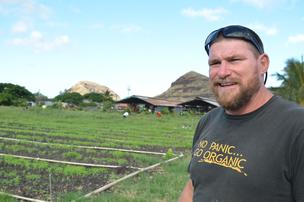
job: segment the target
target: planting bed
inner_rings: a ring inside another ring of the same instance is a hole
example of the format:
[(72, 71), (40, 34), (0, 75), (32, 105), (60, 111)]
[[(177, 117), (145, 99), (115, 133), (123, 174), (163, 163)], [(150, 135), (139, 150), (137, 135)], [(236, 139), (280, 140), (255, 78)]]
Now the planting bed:
[[(0, 171), (1, 185), (1, 192), (11, 193), (22, 196), (47, 200), (58, 198), (64, 193), (80, 191), (84, 193), (92, 191), (107, 184), (108, 183), (132, 172), (164, 160), (164, 155), (154, 154), (141, 154), (132, 152), (122, 151), (100, 150), (74, 147), (70, 145), (56, 144), (42, 144), (39, 142), (29, 142), (18, 139), (13, 140), (7, 139), (2, 139), (0, 143), (0, 165), (3, 171)], [(90, 164), (92, 166), (72, 165), (65, 163), (55, 163), (47, 162), (40, 159), (45, 159), (76, 163)], [(22, 158), (23, 156), (37, 158), (32, 160)], [(105, 168), (100, 168), (99, 165), (105, 165)], [(109, 168), (111, 166), (114, 168)]]
[[(179, 153), (190, 147), (194, 126), (198, 118), (177, 117), (170, 116), (160, 119), (152, 115), (132, 115), (127, 119), (123, 119), (120, 113), (86, 112), (35, 109), (31, 110), (23, 110), (19, 108), (10, 108), (0, 107), (0, 114), (4, 116), (0, 120), (0, 192), (43, 200), (61, 201), (65, 194), (72, 192), (80, 192), (84, 195), (122, 177), (156, 164), (174, 156), (170, 150)], [(140, 151), (147, 151), (141, 154)], [(77, 163), (81, 165), (72, 165)]]

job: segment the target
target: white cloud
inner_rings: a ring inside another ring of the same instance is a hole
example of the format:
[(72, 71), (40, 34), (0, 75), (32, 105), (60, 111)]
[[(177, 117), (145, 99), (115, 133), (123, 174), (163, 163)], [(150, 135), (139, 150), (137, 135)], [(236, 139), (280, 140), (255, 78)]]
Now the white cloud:
[(252, 6), (262, 9), (272, 9), (278, 6), (283, 7), (286, 9), (290, 9), (295, 7), (296, 5), (300, 0), (230, 0), (230, 2), (237, 3), (241, 2), (242, 3)]
[(23, 33), (27, 32), (28, 28), (28, 24), (23, 21), (20, 21), (18, 22), (12, 26), (12, 29), (11, 29), (13, 33)]
[(70, 41), (69, 36), (65, 35), (61, 35), (63, 36), (60, 36), (56, 38), (55, 38), (54, 42), (56, 46), (60, 46), (68, 44)]
[(69, 36), (65, 35), (60, 36), (56, 37), (52, 40), (46, 40), (42, 33), (38, 31), (32, 31), (29, 37), (19, 38), (15, 38), (9, 41), (8, 42), (9, 45), (18, 46), (28, 46), (33, 48), (35, 52), (40, 52), (53, 50), (70, 43), (70, 39)]
[(265, 33), (267, 35), (272, 36), (276, 35), (278, 31), (276, 27), (267, 26), (263, 24), (257, 23), (253, 24), (252, 24), (247, 27), (249, 27), (254, 30), (258, 32), (260, 31), (261, 32)]
[(228, 11), (222, 8), (211, 9), (207, 9), (195, 10), (191, 8), (187, 8), (182, 10), (182, 14), (185, 16), (192, 17), (203, 17), (207, 20), (212, 21), (216, 21), (220, 19), (224, 14), (228, 13)]
[(141, 27), (137, 25), (132, 24), (128, 25), (124, 25), (112, 26), (113, 31), (114, 30), (117, 30), (124, 33), (132, 33), (142, 31), (142, 27)]
[(231, 2), (242, 2), (246, 4), (254, 6), (260, 8), (265, 8), (271, 6), (275, 4), (277, 4), (283, 0), (231, 0)]
[(43, 36), (41, 35), (43, 34), (38, 31), (33, 31), (31, 34), (31, 39), (34, 39), (32, 40), (37, 41), (42, 40)]
[(92, 29), (100, 29), (104, 28), (104, 24), (99, 22), (98, 22), (96, 23), (95, 23), (90, 26), (88, 26)]
[(288, 39), (288, 43), (303, 43), (304, 41), (304, 34), (297, 34), (299, 35), (289, 36)]
[(22, 38), (15, 38), (11, 40), (8, 42), (10, 45), (20, 46), (18, 45), (25, 45), (29, 42), (28, 41)]
[(33, 16), (39, 16), (40, 18), (45, 19), (45, 20), (49, 18), (51, 14), (51, 9), (45, 5), (41, 3), (37, 3), (36, 1), (32, 0), (0, 0), (1, 7), (0, 12), (3, 14), (9, 15), (24, 16), (28, 17)]

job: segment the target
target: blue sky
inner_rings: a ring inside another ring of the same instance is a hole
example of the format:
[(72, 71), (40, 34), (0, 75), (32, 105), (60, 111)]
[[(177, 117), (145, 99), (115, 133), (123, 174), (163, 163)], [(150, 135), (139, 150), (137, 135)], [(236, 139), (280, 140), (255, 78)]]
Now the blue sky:
[[(0, 82), (8, 82), (23, 86), (34, 93), (39, 91), (51, 98), (81, 80), (89, 80), (109, 87), (117, 93), (122, 98), (132, 94), (149, 96), (155, 96), (167, 90), (173, 81), (189, 71), (195, 71), (208, 76), (207, 56), (204, 50), (203, 43), (207, 35), (215, 29), (231, 24), (239, 24), (247, 26), (255, 30), (260, 36), (264, 43), (265, 51), (269, 54), (271, 62), (269, 74), (281, 71), (285, 66), (286, 59), (295, 58), (299, 60), (304, 53), (304, 1), (296, 0), (223, 0), (212, 1), (202, 0), (156, 0), (150, 1), (128, 0), (98, 0), (94, 1), (76, 0), (0, 0), (0, 51), (1, 65)], [(270, 77), (267, 86), (276, 86), (280, 84), (274, 77)]]

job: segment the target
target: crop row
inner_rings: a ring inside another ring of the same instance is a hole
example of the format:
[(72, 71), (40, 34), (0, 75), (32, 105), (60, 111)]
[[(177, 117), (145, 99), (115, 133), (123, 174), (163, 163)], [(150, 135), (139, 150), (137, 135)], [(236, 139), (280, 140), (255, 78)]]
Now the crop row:
[(77, 162), (99, 164), (109, 164), (123, 166), (145, 167), (146, 166), (161, 161), (163, 157), (162, 156), (150, 155), (118, 151), (100, 150), (74, 147), (70, 145), (46, 144), (39, 144), (39, 142), (28, 142), (18, 141), (4, 140), (2, 139), (0, 143), (0, 153), (28, 156), (39, 158), (45, 158), (57, 160), (72, 161)]
[[(61, 201), (65, 193), (76, 192), (88, 193), (126, 175), (146, 169), (137, 170), (134, 168), (146, 168), (164, 161), (166, 157), (173, 155), (172, 151), (184, 151), (190, 148), (193, 132), (199, 116), (187, 117), (174, 115), (163, 116), (159, 118), (152, 114), (146, 115), (133, 114), (125, 119), (118, 113), (87, 112), (75, 111), (66, 111), (47, 109), (31, 108), (27, 110), (19, 108), (0, 107), (1, 118), (0, 123), (0, 192), (4, 192), (39, 199)], [(71, 163), (115, 165), (111, 168), (97, 168), (81, 165), (69, 165), (62, 163)], [(122, 150), (129, 150), (140, 150), (167, 153), (167, 155), (143, 154)], [(111, 147), (117, 150), (98, 150), (93, 147)], [(48, 160), (65, 161), (60, 163), (41, 160)]]
[[(0, 157), (0, 164), (1, 168), (0, 175), (1, 180), (0, 183), (0, 191), (3, 192), (10, 193), (14, 192), (14, 194), (21, 195), (27, 197), (37, 198), (47, 200), (51, 194), (56, 198), (60, 197), (61, 194), (68, 192), (80, 190), (86, 192), (88, 192), (105, 184), (114, 176), (119, 177), (119, 175), (131, 172), (131, 170), (120, 171), (111, 169), (99, 168), (91, 168), (80, 166), (64, 165), (33, 160), (27, 160), (10, 157)], [(51, 189), (53, 193), (49, 193)]]
[[(62, 137), (65, 141), (72, 137), (72, 140), (92, 142), (100, 146), (104, 146), (109, 143), (120, 147), (131, 148), (142, 148), (148, 145), (170, 148), (173, 145), (180, 148), (187, 148), (191, 146), (191, 141), (195, 125), (199, 117), (167, 116), (160, 119), (153, 115), (132, 115), (124, 120), (119, 113), (108, 113), (106, 114), (94, 112), (69, 112), (61, 113), (57, 111), (50, 110), (42, 111), (36, 111), (32, 110), (19, 112), (16, 110), (0, 108), (0, 110), (6, 111), (13, 114), (6, 113), (0, 123), (0, 132), (4, 133), (13, 133), (26, 135), (46, 137), (49, 140), (55, 139), (59, 141)], [(18, 120), (14, 117), (18, 115)]]

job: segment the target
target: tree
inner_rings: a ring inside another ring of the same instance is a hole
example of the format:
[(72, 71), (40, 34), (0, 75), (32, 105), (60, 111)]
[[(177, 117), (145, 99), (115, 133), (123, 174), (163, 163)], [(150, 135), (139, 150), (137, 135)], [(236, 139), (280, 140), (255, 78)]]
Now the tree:
[(78, 93), (74, 92), (70, 93), (69, 92), (65, 92), (59, 95), (54, 98), (56, 101), (60, 101), (72, 104), (78, 105), (83, 101), (83, 97)]
[(94, 102), (99, 102), (99, 103), (108, 101), (110, 102), (114, 102), (113, 97), (112, 99), (112, 94), (107, 90), (104, 94), (102, 93), (98, 93), (92, 92), (84, 95), (83, 97), (86, 99), (88, 99)]
[(27, 101), (33, 101), (35, 100), (35, 96), (29, 91), (24, 87), (17, 85), (9, 83), (0, 83), (0, 105), (5, 105), (9, 106), (10, 105), (19, 106), (23, 106), (27, 104)]
[(0, 105), (9, 106), (13, 105), (14, 101), (13, 101), (14, 99), (12, 95), (4, 92), (5, 93), (0, 93)]
[(294, 101), (302, 105), (304, 105), (304, 64), (297, 60), (292, 58), (293, 59), (288, 59), (286, 63), (286, 67), (283, 69), (284, 73), (283, 74), (277, 73), (274, 75), (276, 76), (278, 80), (282, 81), (280, 88), (277, 89), (277, 93), (289, 100)]
[(92, 92), (91, 93), (85, 94), (83, 97), (86, 99), (88, 99), (92, 101), (93, 102), (98, 102), (100, 103), (104, 101), (105, 97), (102, 93), (98, 93)]
[(109, 90), (106, 90), (105, 94), (104, 92), (104, 100), (103, 101), (115, 102), (114, 101), (112, 95)]
[(45, 101), (49, 100), (47, 99), (49, 98), (38, 91), (37, 93), (34, 93), (36, 103), (39, 105), (41, 105), (45, 103)]

